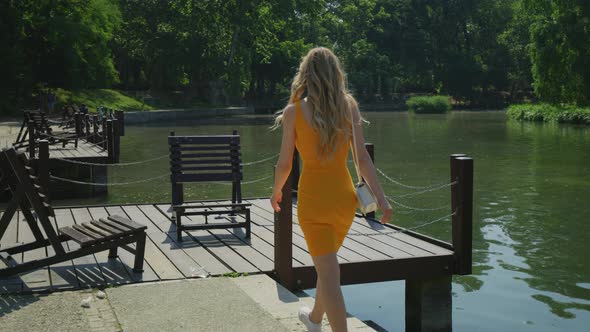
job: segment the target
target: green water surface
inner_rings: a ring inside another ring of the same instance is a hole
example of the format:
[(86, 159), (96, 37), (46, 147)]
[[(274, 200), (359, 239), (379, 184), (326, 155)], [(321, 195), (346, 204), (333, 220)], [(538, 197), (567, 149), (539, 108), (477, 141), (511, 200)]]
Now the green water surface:
[[(475, 158), (473, 246), (474, 275), (453, 278), (453, 323), (455, 331), (590, 331), (590, 267), (588, 258), (590, 238), (590, 128), (561, 125), (511, 122), (503, 112), (455, 112), (445, 115), (409, 115), (405, 113), (367, 112), (364, 116), (372, 123), (364, 128), (366, 140), (375, 144), (376, 165), (393, 179), (407, 186), (421, 187), (449, 182), (449, 154), (466, 153)], [(240, 116), (236, 117), (206, 119), (180, 123), (160, 123), (147, 126), (128, 126), (122, 141), (121, 162), (140, 160), (166, 155), (168, 151), (166, 137), (170, 129), (179, 135), (228, 134), (235, 128), (240, 132), (244, 162), (255, 161), (279, 153), (281, 132), (270, 132), (271, 117), (265, 116)], [(344, 287), (348, 311), (364, 320), (372, 320), (389, 330), (404, 330), (403, 281)], [(379, 176), (386, 192), (402, 205), (394, 205), (394, 223), (409, 227), (416, 226), (450, 214), (449, 187), (412, 196), (407, 195), (420, 190), (398, 185)], [(108, 197), (74, 202), (87, 203), (170, 202), (170, 188), (168, 177), (128, 186), (110, 187)], [(125, 167), (109, 166), (109, 181), (114, 182), (128, 182), (162, 175), (168, 173), (168, 160), (164, 158), (147, 164)], [(185, 196), (189, 199), (230, 198), (230, 187), (217, 184), (188, 185)], [(274, 161), (244, 167), (244, 182), (257, 180), (271, 175)], [(450, 218), (419, 229), (424, 233), (450, 242)], [(272, 178), (243, 186), (243, 196), (248, 197), (269, 196), (272, 183)]]

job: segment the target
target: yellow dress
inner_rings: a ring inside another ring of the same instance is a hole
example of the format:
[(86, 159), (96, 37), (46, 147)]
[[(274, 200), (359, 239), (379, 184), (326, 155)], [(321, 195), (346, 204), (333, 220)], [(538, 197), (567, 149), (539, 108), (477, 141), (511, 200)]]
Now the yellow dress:
[(342, 136), (340, 138), (332, 159), (323, 162), (317, 158), (316, 150), (319, 145), (319, 137), (316, 131), (305, 118), (299, 102), (296, 102), (295, 145), (301, 157), (303, 166), (298, 184), (297, 207), (298, 219), (311, 256), (318, 256), (337, 252), (341, 246), (353, 220), (356, 211), (357, 201), (353, 181), (347, 167), (347, 162), (350, 140)]

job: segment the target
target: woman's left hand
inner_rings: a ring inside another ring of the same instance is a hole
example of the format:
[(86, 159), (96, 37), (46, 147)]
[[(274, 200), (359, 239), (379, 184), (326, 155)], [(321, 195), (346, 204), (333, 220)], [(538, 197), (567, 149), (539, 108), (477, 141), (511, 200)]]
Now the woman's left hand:
[(278, 191), (273, 191), (273, 193), (270, 199), (273, 210), (278, 213), (279, 212), (281, 211), (279, 204), (282, 200), (282, 191), (280, 190)]

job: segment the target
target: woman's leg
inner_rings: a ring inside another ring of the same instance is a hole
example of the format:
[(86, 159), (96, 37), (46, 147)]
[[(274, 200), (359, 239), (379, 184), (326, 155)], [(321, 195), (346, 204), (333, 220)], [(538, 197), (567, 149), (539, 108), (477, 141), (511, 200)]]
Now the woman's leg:
[(324, 298), (321, 289), (322, 288), (319, 277), (318, 279), (317, 277), (316, 288), (316, 293), (315, 300), (312, 312), (310, 314), (310, 320), (315, 323), (321, 323), (322, 320), (325, 313)]
[(320, 294), (321, 302), (327, 315), (333, 332), (347, 332), (346, 313), (345, 305), (340, 285), (340, 269), (336, 253), (332, 253), (320, 256), (312, 256), (313, 261), (318, 275), (318, 281), (321, 293)]

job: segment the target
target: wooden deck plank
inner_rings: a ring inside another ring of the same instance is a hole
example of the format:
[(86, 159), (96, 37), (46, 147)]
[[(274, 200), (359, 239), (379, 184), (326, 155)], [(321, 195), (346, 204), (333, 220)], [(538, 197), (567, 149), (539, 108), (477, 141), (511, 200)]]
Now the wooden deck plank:
[[(425, 241), (401, 232), (399, 233), (384, 235), (397, 240), (411, 246), (431, 253), (435, 255), (445, 255), (452, 254), (453, 252), (445, 248), (440, 247), (436, 245)], [(384, 233), (393, 231), (393, 229), (384, 226), (377, 222), (370, 221), (360, 217), (359, 224), (369, 229), (367, 232), (384, 232)]]
[[(225, 262), (234, 272), (246, 272), (251, 273), (256, 272), (260, 272), (261, 270), (245, 259), (231, 248), (222, 243), (220, 243), (218, 239), (208, 231), (204, 230), (192, 230), (183, 232), (190, 236), (187, 239), (186, 235), (183, 240), (182, 247), (186, 246), (186, 243), (192, 240), (197, 242), (206, 249), (219, 260)], [(165, 205), (156, 206), (163, 215), (165, 212), (167, 219), (171, 214), (168, 209), (169, 206)], [(187, 217), (183, 217), (183, 220), (187, 220), (188, 224), (198, 222)], [(199, 217), (197, 216), (189, 216), (192, 217)]]
[[(9, 247), (14, 245), (17, 244), (17, 240), (18, 218), (18, 212), (15, 212), (15, 213), (8, 225), (7, 229), (6, 229), (4, 234), (0, 240), (0, 248), (5, 247)], [(3, 212), (0, 216), (4, 214)]]
[(148, 241), (146, 241), (146, 259), (161, 279), (174, 279), (183, 277), (187, 278), (191, 276), (195, 267), (196, 262), (181, 249), (168, 237), (166, 233), (161, 232), (143, 213), (137, 206), (125, 206), (121, 209), (133, 220), (148, 226), (146, 232), (148, 236)]
[[(116, 285), (132, 283), (134, 281), (131, 276), (127, 272), (127, 270), (122, 262), (118, 258), (108, 259), (108, 250), (107, 250), (93, 254), (103, 275), (107, 284), (111, 284)], [(93, 218), (87, 208), (75, 208), (71, 210), (76, 224), (80, 224), (84, 222), (90, 222)]]
[[(249, 244), (253, 248), (269, 259), (273, 265), (272, 269), (274, 266), (274, 235), (267, 229), (252, 222), (251, 225), (251, 239), (246, 239), (244, 234), (241, 230), (227, 229), (225, 231), (237, 237), (242, 241)], [(293, 255), (293, 266), (303, 266), (304, 264), (297, 259), (300, 253), (306, 254), (300, 249), (299, 251), (295, 250), (296, 246), (294, 246)], [(239, 218), (241, 223), (246, 220), (243, 216), (237, 216), (233, 217), (229, 217), (226, 219), (235, 218)], [(266, 241), (261, 233), (266, 233), (268, 241)], [(309, 259), (311, 265), (311, 258), (307, 255), (306, 255)]]
[[(94, 287), (106, 284), (103, 274), (93, 254), (81, 257), (72, 260), (77, 278), (81, 288)], [(71, 226), (75, 224), (73, 215), (70, 209), (55, 209), (55, 221), (58, 227)], [(70, 251), (71, 251), (81, 248), (75, 241), (68, 241), (64, 243)]]
[[(347, 245), (343, 245), (338, 252), (337, 255), (340, 263), (344, 262), (363, 261), (367, 260), (367, 257), (360, 254), (353, 250), (348, 247), (348, 243), (345, 244)], [(308, 252), (307, 242), (306, 244), (303, 233), (299, 225), (295, 216), (293, 218), (294, 223), (293, 226), (293, 243), (299, 246), (307, 252)], [(273, 220), (274, 214), (270, 207), (270, 202), (267, 207), (262, 207), (259, 205), (261, 200), (253, 201), (253, 211), (256, 211), (256, 213), (267, 220)], [(271, 230), (273, 225), (267, 227)], [(264, 201), (261, 205), (265, 205)]]
[[(23, 283), (23, 291), (41, 291), (51, 289), (51, 284), (49, 274), (49, 268), (47, 266), (20, 274)], [(24, 217), (20, 211), (18, 211), (19, 217), (19, 226), (18, 241), (24, 243), (30, 243), (35, 241), (33, 234), (28, 225)], [(45, 258), (47, 257), (47, 252), (45, 247), (40, 248), (24, 252), (21, 259), (19, 254), (14, 258), (18, 263), (22, 263), (28, 261)]]
[[(274, 267), (273, 261), (252, 248), (246, 241), (250, 241), (243, 239), (246, 233), (241, 229), (233, 229), (233, 232), (229, 232), (223, 229), (212, 229), (207, 231), (214, 236), (219, 241), (232, 249), (250, 263), (255, 266), (261, 271), (267, 272), (272, 270)], [(193, 222), (204, 223), (204, 217), (200, 216), (190, 216), (190, 218)], [(234, 234), (234, 233), (242, 234), (242, 240)], [(223, 218), (224, 221), (229, 219)], [(199, 222), (198, 220), (203, 219)], [(209, 219), (211, 219), (211, 215)]]
[[(157, 281), (160, 279), (153, 270), (149, 264), (145, 264), (145, 256), (144, 259), (144, 271), (141, 273), (137, 273), (132, 271), (134, 263), (134, 254), (131, 253), (119, 247), (118, 252), (118, 261), (120, 261), (122, 266), (125, 270), (127, 275), (131, 277), (132, 280), (136, 282), (149, 281)], [(87, 209), (88, 210), (93, 220), (98, 220), (102, 218), (107, 219), (110, 214), (105, 207), (92, 207)], [(103, 252), (106, 256), (108, 261), (112, 261), (114, 259), (108, 259), (108, 251)], [(136, 248), (134, 243), (128, 245), (132, 248)], [(124, 213), (121, 217), (127, 217)]]
[[(50, 265), (49, 268), (51, 283), (52, 290), (58, 290), (77, 289), (81, 286), (77, 276), (76, 271), (74, 264), (72, 260), (68, 260), (57, 264)], [(55, 254), (54, 248), (51, 246), (47, 246), (47, 252), (48, 256), (54, 256)], [(55, 217), (49, 217), (57, 233), (58, 225), (56, 222)], [(69, 247), (67, 241), (63, 241), (62, 244), (67, 253)]]
[[(23, 283), (22, 279), (18, 276), (13, 276), (8, 278), (0, 279), (0, 294), (9, 294), (22, 291)], [(3, 237), (2, 240), (6, 247), (13, 245), (19, 244), (18, 239), (18, 232), (17, 234), (19, 213), (17, 212), (12, 217), (8, 228)], [(15, 256), (19, 256), (22, 262), (22, 254), (14, 255)]]
[(184, 242), (180, 243), (176, 241), (176, 227), (167, 216), (162, 213), (160, 209), (153, 205), (140, 205), (139, 208), (160, 230), (168, 235), (176, 245), (187, 253), (197, 264), (202, 269), (203, 269), (212, 275), (220, 275), (225, 273), (232, 272), (232, 270), (227, 263), (220, 259), (200, 244), (187, 238)]
[(430, 252), (412, 245), (410, 245), (405, 242), (399, 240), (398, 238), (387, 236), (387, 233), (380, 231), (373, 231), (372, 229), (368, 229), (360, 223), (367, 222), (359, 219), (363, 218), (357, 217), (351, 227), (351, 234), (363, 234), (382, 233), (385, 235), (372, 235), (368, 236), (368, 237), (384, 244), (390, 246), (407, 253), (413, 256), (428, 256), (433, 254)]
[[(269, 215), (268, 211), (264, 211), (264, 210), (257, 206), (253, 205), (251, 210), (253, 226), (255, 225), (266, 230), (272, 234), (268, 237), (272, 237), (273, 245), (274, 243), (274, 224), (265, 226), (261, 225), (268, 222)], [(311, 261), (311, 257), (308, 251), (307, 245), (301, 232), (296, 231), (295, 226), (294, 228), (292, 241), (293, 245), (293, 254), (297, 251), (301, 251), (304, 253), (299, 257), (308, 256), (310, 260), (305, 259), (306, 263)], [(347, 261), (339, 255), (338, 258), (344, 261)], [(260, 222), (262, 224), (257, 224)]]

